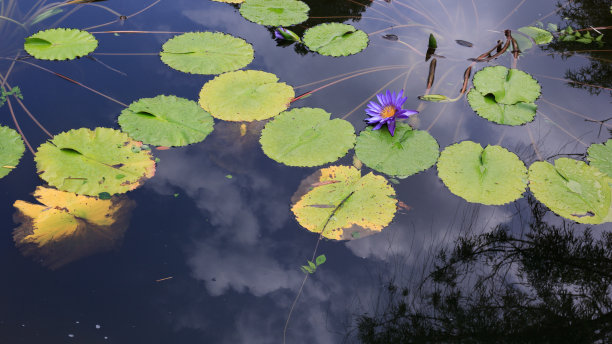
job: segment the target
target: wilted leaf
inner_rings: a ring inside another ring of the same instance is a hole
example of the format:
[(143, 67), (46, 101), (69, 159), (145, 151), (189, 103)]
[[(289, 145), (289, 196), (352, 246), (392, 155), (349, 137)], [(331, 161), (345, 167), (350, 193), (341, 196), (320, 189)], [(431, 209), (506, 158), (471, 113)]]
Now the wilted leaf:
[[(96, 196), (101, 192), (118, 193), (123, 193), (138, 187), (147, 179), (151, 178), (155, 172), (155, 163), (149, 150), (132, 151), (132, 147), (137, 147), (141, 144), (129, 138), (127, 134), (110, 128), (97, 128), (93, 131), (85, 128), (81, 128), (62, 133), (55, 136), (50, 141), (39, 146), (34, 158), (41, 178), (61, 190), (74, 192), (81, 194)], [(122, 174), (127, 177), (121, 179), (117, 179), (116, 174)]]
[(129, 221), (129, 215), (135, 203), (124, 197), (116, 197), (112, 200), (101, 200), (95, 197), (83, 196), (48, 188), (38, 187), (33, 195), (40, 204), (35, 204), (19, 200), (13, 204), (18, 209), (14, 216), (15, 221), (22, 224), (14, 230), (13, 237), (17, 246), (25, 256), (36, 258), (44, 265), (54, 269), (84, 257), (115, 248), (121, 242)]
[[(298, 222), (309, 231), (320, 233), (327, 238), (337, 240), (349, 240), (362, 237), (379, 232), (391, 222), (396, 211), (396, 205), (395, 192), (383, 177), (374, 175), (370, 173), (362, 177), (360, 171), (353, 167), (341, 166), (334, 166), (322, 169), (304, 180), (292, 198), (295, 203), (292, 208)], [(339, 182), (319, 186), (312, 188), (313, 184), (334, 180)], [(335, 206), (332, 208), (326, 208), (312, 207), (313, 204), (328, 204)]]

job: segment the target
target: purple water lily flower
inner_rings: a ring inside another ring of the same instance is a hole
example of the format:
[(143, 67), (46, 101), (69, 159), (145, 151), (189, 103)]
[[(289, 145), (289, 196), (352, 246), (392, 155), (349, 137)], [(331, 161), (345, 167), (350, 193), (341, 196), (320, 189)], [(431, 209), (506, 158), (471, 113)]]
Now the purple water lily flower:
[(279, 26), (274, 32), (275, 38), (280, 40), (284, 40), (285, 38), (280, 31), (283, 30), (287, 30)]
[(397, 118), (404, 119), (410, 116), (418, 113), (418, 111), (410, 110), (406, 110), (401, 108), (407, 99), (406, 97), (403, 97), (403, 90), (396, 95), (395, 92), (391, 92), (387, 89), (386, 93), (377, 94), (378, 103), (374, 101), (370, 101), (366, 109), (366, 113), (371, 117), (365, 120), (370, 125), (376, 124), (373, 130), (379, 130), (385, 123), (392, 137), (394, 135), (395, 127), (395, 121)]

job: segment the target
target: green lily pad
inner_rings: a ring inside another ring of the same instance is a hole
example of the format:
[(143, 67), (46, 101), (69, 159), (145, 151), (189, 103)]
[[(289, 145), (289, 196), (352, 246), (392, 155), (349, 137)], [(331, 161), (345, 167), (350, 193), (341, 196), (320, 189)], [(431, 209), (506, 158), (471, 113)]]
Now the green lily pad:
[(0, 126), (0, 178), (2, 178), (12, 171), (18, 164), (25, 150), (24, 144), (19, 133), (12, 129), (4, 126)]
[(558, 158), (553, 165), (547, 162), (534, 162), (529, 169), (529, 181), (530, 189), (536, 198), (557, 214), (563, 217), (580, 223), (597, 224), (612, 220), (609, 215), (611, 211), (611, 189), (609, 184), (612, 180), (606, 175), (597, 169), (583, 162), (567, 158)]
[(536, 114), (537, 106), (533, 103), (527, 103), (521, 102), (510, 105), (497, 103), (491, 95), (484, 96), (474, 88), (472, 88), (467, 96), (468, 101), (473, 110), (480, 116), (494, 123), (513, 126), (520, 125), (533, 121)]
[(395, 192), (384, 177), (370, 173), (362, 177), (360, 170), (353, 167), (343, 166), (333, 166), (319, 170), (304, 180), (292, 198), (293, 205), (292, 210), (298, 222), (305, 228), (315, 233), (322, 233), (323, 237), (335, 240), (348, 240), (360, 238), (379, 232), (390, 223), (396, 213), (396, 205)]
[(98, 42), (93, 35), (88, 32), (75, 29), (58, 28), (38, 32), (25, 40), (24, 49), (31, 55), (38, 59), (47, 60), (69, 60), (86, 55), (94, 51), (98, 45)]
[(228, 121), (252, 121), (268, 119), (287, 109), (295, 94), (292, 87), (284, 83), (279, 83), (277, 77), (273, 74), (261, 71), (250, 70), (225, 73), (204, 84), (200, 94), (199, 104), (215, 118)]
[(240, 12), (242, 16), (248, 20), (262, 25), (275, 26), (289, 26), (301, 23), (308, 19), (309, 6), (302, 1), (294, 0), (247, 0), (240, 6)]
[(464, 141), (444, 148), (440, 156), (437, 166), (439, 176), (452, 193), (463, 198), (469, 202), (491, 205), (500, 205), (511, 202), (521, 197), (526, 188), (527, 180), (527, 169), (521, 160), (513, 153), (500, 146), (487, 146), (484, 150), (480, 144), (470, 141)]
[(473, 80), (474, 87), (484, 96), (492, 93), (497, 103), (511, 105), (519, 102), (532, 103), (539, 97), (541, 88), (537, 81), (528, 74), (522, 71), (515, 69), (511, 69), (501, 66), (485, 67), (475, 74)]
[(214, 121), (211, 115), (202, 109), (196, 102), (173, 96), (160, 95), (154, 98), (143, 98), (133, 103), (121, 113), (118, 119), (119, 124), (124, 132), (128, 133), (130, 137), (143, 143), (159, 146), (183, 146), (203, 141), (213, 130)]
[(355, 145), (355, 138), (354, 127), (347, 121), (340, 119), (330, 119), (331, 114), (322, 109), (314, 108), (297, 108), (282, 113), (269, 122), (262, 131), (260, 140), (264, 153), (272, 159), (290, 166), (316, 166), (335, 161), (346, 154)]
[(364, 32), (355, 28), (351, 25), (336, 23), (325, 23), (313, 27), (305, 31), (303, 38), (304, 44), (311, 50), (323, 55), (336, 57), (341, 56), (345, 56), (355, 54), (361, 51), (367, 47), (369, 40), (368, 35)]
[(395, 135), (391, 136), (388, 130), (374, 130), (367, 128), (359, 134), (355, 148), (355, 152), (358, 159), (371, 168), (375, 170), (389, 175), (396, 176), (406, 177), (428, 169), (436, 163), (439, 155), (439, 146), (436, 140), (426, 131), (414, 130), (407, 124), (397, 122), (396, 126)]
[(104, 191), (111, 194), (124, 193), (138, 187), (147, 179), (151, 178), (155, 172), (155, 163), (151, 155), (150, 151), (138, 149), (141, 143), (130, 139), (127, 134), (110, 128), (96, 128), (92, 130), (85, 128), (81, 128), (58, 134), (49, 141), (40, 145), (35, 155), (35, 159), (40, 177), (51, 185), (61, 190), (92, 196), (97, 196)]
[(550, 43), (554, 37), (550, 32), (540, 28), (532, 26), (525, 26), (527, 27), (522, 27), (518, 29), (518, 31), (532, 38), (538, 45)]
[(189, 32), (174, 37), (162, 45), (161, 60), (170, 67), (183, 72), (197, 74), (218, 74), (235, 70), (245, 67), (254, 59), (254, 52), (252, 46), (244, 40), (227, 34), (216, 32)]
[(590, 163), (590, 165), (595, 167), (612, 178), (612, 139), (609, 139), (606, 143), (602, 144), (593, 144), (589, 147), (587, 151), (588, 155), (587, 158)]

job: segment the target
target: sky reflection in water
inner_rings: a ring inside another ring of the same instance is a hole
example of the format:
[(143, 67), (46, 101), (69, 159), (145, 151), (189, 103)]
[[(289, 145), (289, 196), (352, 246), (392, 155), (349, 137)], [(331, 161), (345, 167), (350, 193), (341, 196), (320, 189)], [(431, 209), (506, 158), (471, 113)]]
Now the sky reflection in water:
[[(76, 340), (91, 343), (175, 342), (254, 343), (280, 342), (286, 315), (303, 277), (298, 268), (311, 256), (317, 237), (299, 226), (291, 214), (289, 200), (301, 180), (317, 169), (282, 167), (261, 153), (256, 126), (249, 127), (246, 137), (239, 137), (236, 125), (217, 122), (213, 133), (202, 144), (155, 153), (161, 159), (156, 176), (141, 189), (127, 195), (137, 203), (123, 246), (118, 251), (97, 255), (51, 273), (20, 255), (10, 237), (13, 200), (26, 199), (39, 183), (30, 155), (23, 159), (19, 171), (2, 180), (4, 195), (1, 210), (7, 229), (0, 245), (3, 276), (10, 276), (1, 287), (0, 339), (25, 343), (43, 339), (51, 343), (65, 343), (73, 333)], [(609, 116), (609, 98), (605, 92), (597, 97), (550, 78), (564, 78), (565, 69), (589, 65), (589, 59), (577, 56), (562, 61), (534, 48), (519, 60), (518, 67), (533, 74), (542, 86), (542, 98), (537, 103), (541, 112), (531, 125), (510, 128), (495, 125), (475, 115), (465, 100), (450, 104), (421, 104), (415, 97), (424, 93), (428, 64), (414, 51), (381, 38), (382, 33), (371, 36), (370, 46), (360, 54), (339, 59), (312, 54), (298, 55), (292, 47), (277, 47), (267, 28), (245, 21), (234, 8), (226, 4), (204, 1), (164, 1), (144, 14), (130, 19), (119, 30), (220, 31), (244, 38), (255, 47), (255, 60), (247, 68), (274, 73), (301, 93), (314, 88), (301, 85), (363, 68), (388, 65), (415, 66), (410, 76), (383, 87), (408, 68), (371, 73), (330, 87), (298, 102), (295, 106), (321, 107), (337, 118), (355, 110), (348, 118), (358, 131), (365, 127), (363, 107), (379, 88), (401, 89), (405, 82), (406, 108), (421, 110), (415, 125), (430, 132), (443, 147), (465, 139), (507, 147), (529, 164), (538, 158), (530, 145), (533, 138), (543, 158), (559, 153), (583, 153), (587, 148), (568, 135), (565, 130), (587, 144), (606, 141), (607, 130), (598, 138), (598, 126), (549, 104), (555, 104), (602, 120)], [(318, 251), (327, 255), (327, 262), (308, 280), (289, 327), (287, 343), (337, 343), (351, 330), (353, 315), (375, 310), (381, 287), (389, 276), (408, 283), (417, 281), (432, 259), (432, 252), (455, 241), (459, 235), (489, 230), (500, 223), (512, 223), (517, 231), (521, 225), (514, 214), (527, 206), (524, 199), (503, 207), (472, 205), (451, 194), (437, 177), (435, 167), (394, 185), (399, 199), (412, 207), (410, 211), (400, 211), (391, 225), (380, 234), (345, 243), (323, 241)], [(502, 29), (525, 26), (556, 9), (554, 2), (527, 3), (512, 12), (518, 2), (476, 1), (477, 20), (472, 5), (447, 6), (450, 20), (439, 6), (428, 1), (416, 4), (430, 13), (444, 36), (438, 37), (440, 59), (434, 92), (456, 96), (468, 58), (477, 56), (503, 37)], [(85, 59), (71, 63), (42, 63), (126, 102), (162, 94), (173, 94), (195, 100), (202, 84), (212, 77), (183, 74), (168, 68), (155, 56), (95, 56), (104, 62), (128, 74), (123, 76)], [(20, 66), (14, 73), (28, 106), (54, 132), (85, 126), (113, 126), (121, 107), (48, 75)], [(433, 26), (397, 1), (388, 5), (378, 0), (354, 25), (370, 33), (412, 20)], [(99, 53), (124, 52), (154, 53), (172, 35), (100, 35)], [(106, 20), (106, 15), (88, 7), (67, 18), (65, 26), (84, 27)], [(424, 51), (428, 31), (418, 27), (388, 30)], [(108, 6), (122, 13), (133, 13), (146, 4), (107, 2)], [(41, 85), (51, 85), (72, 96), (73, 102), (58, 98), (55, 92), (41, 92)], [(45, 139), (30, 124), (24, 123), (30, 139), (38, 145)], [(472, 49), (456, 45), (456, 38), (474, 42)], [(511, 59), (505, 55), (494, 63), (509, 66)], [(350, 154), (337, 163), (351, 165)], [(554, 14), (544, 21), (560, 22)], [(154, 282), (170, 275), (174, 279)], [(610, 229), (602, 224), (596, 230)]]

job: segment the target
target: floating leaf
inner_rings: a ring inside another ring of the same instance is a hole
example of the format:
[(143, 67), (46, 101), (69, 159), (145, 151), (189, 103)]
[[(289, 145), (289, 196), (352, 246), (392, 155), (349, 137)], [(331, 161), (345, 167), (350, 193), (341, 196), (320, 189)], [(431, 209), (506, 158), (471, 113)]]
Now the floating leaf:
[(292, 87), (278, 82), (278, 78), (273, 74), (261, 71), (249, 70), (225, 73), (219, 76), (205, 84), (200, 93), (199, 104), (215, 118), (228, 121), (251, 121), (267, 119), (276, 115), (288, 108), (290, 102), (295, 95)]
[(520, 102), (515, 104), (509, 105), (497, 103), (491, 95), (484, 96), (474, 88), (472, 88), (467, 96), (468, 101), (473, 110), (477, 112), (478, 115), (488, 120), (499, 124), (510, 125), (521, 125), (533, 121), (536, 114), (537, 106), (533, 103), (526, 103)]
[(540, 96), (540, 84), (528, 74), (522, 71), (515, 69), (511, 69), (501, 66), (485, 67), (474, 75), (473, 82), (474, 87), (484, 96), (491, 94), (494, 96), (496, 102), (498, 103), (511, 105), (519, 102), (532, 103)]
[(20, 227), (16, 228), (13, 233), (14, 240), (24, 255), (34, 257), (44, 265), (54, 269), (73, 261), (96, 253), (109, 250), (117, 246), (121, 242), (129, 221), (129, 214), (135, 203), (126, 198), (116, 197), (112, 200), (101, 200), (95, 197), (81, 196), (71, 193), (38, 186), (33, 196), (43, 205), (18, 200), (13, 204), (17, 210), (15, 217), (16, 221), (21, 223)]
[(289, 26), (301, 23), (308, 19), (309, 6), (302, 1), (294, 0), (247, 0), (240, 6), (240, 13), (248, 20), (262, 25), (275, 26)]
[(427, 169), (435, 164), (439, 155), (439, 146), (436, 140), (426, 131), (414, 130), (407, 124), (397, 122), (395, 135), (391, 136), (387, 130), (374, 130), (367, 128), (359, 134), (355, 148), (355, 152), (359, 160), (371, 168), (380, 172), (390, 175), (403, 177), (412, 175)]
[(543, 29), (537, 27), (531, 26), (525, 26), (527, 27), (522, 27), (518, 29), (518, 31), (532, 38), (538, 45), (550, 43), (553, 39), (553, 35), (549, 32)]
[(290, 166), (315, 166), (334, 161), (343, 156), (355, 145), (354, 127), (347, 121), (340, 119), (330, 119), (331, 114), (322, 109), (314, 108), (297, 108), (282, 113), (269, 122), (262, 131), (260, 140), (264, 153), (272, 159)]
[(133, 139), (158, 146), (183, 146), (203, 141), (213, 129), (214, 122), (212, 116), (205, 111), (195, 102), (180, 97), (160, 95), (154, 98), (143, 98), (133, 103), (121, 113), (118, 119), (119, 124), (124, 132), (128, 133)]
[(86, 55), (94, 51), (97, 47), (98, 43), (94, 36), (88, 32), (75, 29), (70, 29), (58, 28), (41, 31), (27, 38), (24, 45), (25, 50), (31, 55), (38, 59), (47, 60), (69, 60)]
[(4, 126), (0, 126), (0, 178), (2, 178), (12, 171), (18, 164), (20, 159), (25, 151), (25, 147), (20, 135), (14, 130)]
[(227, 34), (216, 32), (189, 32), (176, 36), (169, 40), (162, 46), (161, 59), (164, 63), (173, 68), (183, 72), (197, 74), (218, 74), (235, 70), (245, 67), (254, 59), (254, 52), (252, 46), (244, 40)]
[(611, 210), (611, 189), (609, 183), (612, 183), (612, 179), (597, 169), (583, 162), (567, 158), (560, 158), (554, 161), (554, 166), (547, 162), (534, 162), (529, 169), (529, 186), (535, 197), (554, 212), (563, 217), (581, 223), (597, 224), (607, 221), (612, 221), (609, 215)]
[[(152, 158), (150, 151), (144, 150), (133, 152), (132, 147), (137, 147), (141, 144), (129, 138), (127, 134), (110, 128), (97, 128), (93, 131), (86, 128), (81, 128), (58, 134), (48, 142), (41, 145), (35, 155), (39, 176), (53, 186), (61, 190), (73, 192), (80, 194), (96, 196), (102, 192), (115, 193), (123, 193), (139, 187), (143, 181), (153, 176), (155, 172), (155, 163)], [(123, 174), (126, 178), (116, 179), (117, 174)]]
[(305, 31), (303, 38), (304, 44), (311, 50), (323, 55), (332, 56), (345, 56), (355, 54), (361, 51), (367, 47), (369, 41), (368, 36), (365, 32), (361, 31), (350, 25), (337, 23), (325, 23), (313, 27)]
[(492, 205), (499, 205), (511, 202), (521, 197), (526, 188), (527, 176), (527, 169), (521, 160), (514, 154), (499, 146), (487, 146), (484, 150), (480, 144), (470, 141), (465, 141), (446, 147), (441, 153), (437, 166), (439, 176), (452, 193), (461, 197), (470, 202)]
[(323, 254), (324, 255), (320, 255), (316, 257), (316, 265), (318, 266), (326, 262), (326, 256)]
[[(377, 176), (371, 173), (362, 177), (360, 171), (353, 167), (343, 166), (333, 166), (318, 171), (304, 180), (292, 198), (294, 203), (292, 210), (300, 224), (311, 232), (320, 233), (327, 238), (337, 240), (349, 240), (362, 237), (379, 232), (391, 222), (396, 211), (395, 191), (382, 176)], [(334, 207), (320, 207), (312, 206), (322, 204), (331, 205)]]
[(612, 178), (612, 139), (609, 139), (606, 143), (602, 144), (593, 144), (589, 147), (587, 151), (588, 155), (587, 158), (589, 161), (591, 166), (595, 167)]

